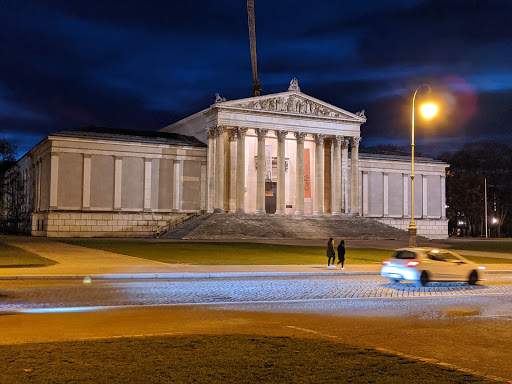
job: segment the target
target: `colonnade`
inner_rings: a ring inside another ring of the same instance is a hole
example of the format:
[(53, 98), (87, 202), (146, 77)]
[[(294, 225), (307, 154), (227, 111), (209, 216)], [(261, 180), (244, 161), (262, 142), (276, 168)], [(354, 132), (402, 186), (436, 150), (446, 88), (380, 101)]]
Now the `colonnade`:
[[(294, 215), (304, 215), (304, 143), (309, 134), (315, 140), (315, 171), (313, 203), (313, 215), (318, 216), (324, 215), (325, 155), (325, 143), (331, 143), (335, 150), (331, 152), (333, 167), (330, 174), (332, 187), (331, 210), (331, 215), (341, 215), (342, 213), (359, 214), (359, 174), (358, 149), (361, 138), (314, 133), (298, 132), (292, 132), (296, 142), (295, 203)], [(228, 134), (232, 140), (236, 140), (236, 179), (235, 198), (236, 212), (241, 213), (245, 212), (245, 174), (247, 157), (245, 151), (245, 141), (248, 128), (242, 127), (236, 127), (216, 126), (208, 129), (209, 193), (209, 210), (215, 212), (225, 212), (226, 179), (226, 169), (225, 142)], [(285, 141), (291, 132), (280, 130), (273, 130), (273, 137), (269, 135), (269, 129), (254, 128), (254, 132), (257, 137), (256, 204), (255, 214), (265, 214), (265, 171), (265, 148), (266, 140), (270, 138), (277, 138), (277, 171), (276, 214), (286, 214)], [(350, 204), (348, 200), (348, 147), (350, 143), (351, 149), (351, 163)]]

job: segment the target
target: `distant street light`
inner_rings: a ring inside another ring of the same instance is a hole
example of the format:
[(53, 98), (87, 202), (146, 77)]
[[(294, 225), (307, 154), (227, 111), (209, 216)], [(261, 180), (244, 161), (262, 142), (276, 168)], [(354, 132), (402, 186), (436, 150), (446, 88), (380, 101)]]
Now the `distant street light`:
[[(421, 87), (426, 86), (429, 94), (432, 90), (428, 84), (421, 84), (416, 90), (413, 97), (412, 106), (412, 118), (411, 141), (411, 219), (410, 224), (408, 228), (409, 232), (409, 247), (417, 247), (417, 229), (416, 224), (414, 218), (414, 150), (415, 146), (414, 139), (415, 135), (414, 132), (415, 110), (415, 98), (417, 93)], [(437, 110), (437, 106), (433, 104), (429, 103), (422, 106), (421, 111), (425, 118), (431, 118), (436, 114)]]

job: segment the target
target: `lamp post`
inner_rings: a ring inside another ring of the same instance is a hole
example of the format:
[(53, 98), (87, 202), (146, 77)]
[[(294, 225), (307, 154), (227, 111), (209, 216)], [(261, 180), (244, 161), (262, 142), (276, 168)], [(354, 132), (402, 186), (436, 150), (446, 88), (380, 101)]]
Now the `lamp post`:
[[(421, 84), (416, 90), (413, 97), (412, 106), (412, 118), (411, 141), (411, 209), (411, 220), (408, 228), (409, 232), (409, 247), (417, 247), (417, 227), (414, 218), (414, 153), (415, 146), (414, 139), (415, 135), (414, 131), (415, 113), (415, 99), (418, 92), (425, 85), (428, 89), (428, 94), (432, 90), (428, 84)], [(421, 107), (422, 114), (427, 118), (430, 118), (434, 116), (438, 108), (433, 104), (426, 104)]]

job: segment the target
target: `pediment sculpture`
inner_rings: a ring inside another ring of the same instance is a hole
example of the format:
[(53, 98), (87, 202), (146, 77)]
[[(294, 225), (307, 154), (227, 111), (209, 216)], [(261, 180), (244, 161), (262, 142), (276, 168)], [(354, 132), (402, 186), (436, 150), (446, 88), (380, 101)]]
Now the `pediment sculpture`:
[(285, 97), (273, 97), (260, 100), (253, 100), (236, 105), (236, 107), (241, 107), (259, 110), (283, 112), (291, 112), (312, 115), (330, 117), (349, 117), (349, 116), (310, 100), (293, 95), (289, 95)]

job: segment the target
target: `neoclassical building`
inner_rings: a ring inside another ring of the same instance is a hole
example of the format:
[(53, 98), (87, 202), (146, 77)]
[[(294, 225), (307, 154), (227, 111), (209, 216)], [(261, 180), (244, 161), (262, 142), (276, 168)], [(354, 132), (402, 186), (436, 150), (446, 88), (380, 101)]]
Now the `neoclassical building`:
[[(302, 93), (295, 78), (286, 92), (232, 101), (217, 96), (215, 104), (202, 111), (166, 127), (161, 131), (193, 136), (208, 144), (208, 212), (240, 212), (260, 214), (315, 215), (363, 215), (402, 229), (407, 229), (410, 219), (410, 159), (398, 156), (359, 154), (359, 144), (361, 140), (361, 125), (366, 122), (364, 111), (352, 113)], [(416, 183), (420, 182), (421, 187), (415, 189), (415, 218), (418, 222), (419, 234), (433, 238), (445, 238), (447, 234), (447, 222), (445, 214), (445, 163), (420, 157), (416, 162)]]
[[(364, 111), (352, 113), (302, 93), (297, 81), (293, 79), (287, 92), (229, 101), (217, 95), (216, 102), (206, 109), (155, 132), (112, 130), (96, 128), (60, 132), (48, 136), (18, 162), (26, 184), (27, 194), (27, 208), (31, 213), (32, 234), (42, 236), (153, 236), (157, 230), (191, 213), (212, 212), (242, 212), (252, 214), (303, 215), (363, 215), (405, 230), (410, 222), (410, 158), (359, 153), (362, 126), (366, 121)], [(418, 158), (416, 162), (415, 215), (419, 235), (434, 238), (447, 238), (447, 221), (445, 215), (445, 163), (426, 158)]]

